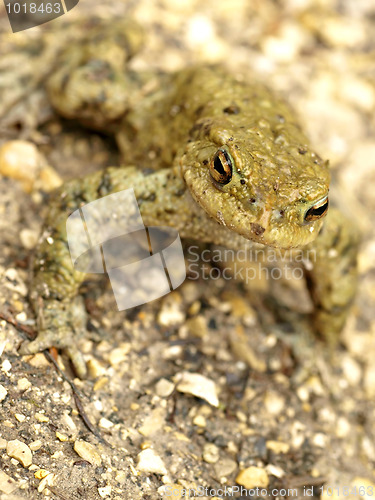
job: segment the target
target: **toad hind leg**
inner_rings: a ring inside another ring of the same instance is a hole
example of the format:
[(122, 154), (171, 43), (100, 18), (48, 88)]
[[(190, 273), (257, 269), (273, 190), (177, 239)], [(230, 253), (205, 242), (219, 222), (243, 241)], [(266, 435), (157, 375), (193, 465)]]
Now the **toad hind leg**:
[(73, 43), (60, 54), (56, 69), (47, 81), (47, 89), (51, 103), (60, 114), (68, 118), (77, 118), (86, 125), (92, 128), (102, 129), (108, 132), (109, 127), (119, 121), (126, 111), (134, 106), (133, 97), (141, 86), (142, 78), (139, 74), (128, 70), (127, 63), (139, 50), (143, 44), (143, 30), (133, 21), (125, 20), (114, 23), (102, 24), (89, 29), (86, 37), (78, 43)]
[(313, 321), (315, 329), (331, 346), (337, 344), (338, 336), (344, 325), (356, 293), (357, 283), (357, 257), (359, 241), (359, 233), (355, 225), (351, 222), (337, 209), (331, 207), (322, 230), (315, 241), (303, 250), (307, 259), (306, 274), (307, 283), (314, 305), (314, 314)]

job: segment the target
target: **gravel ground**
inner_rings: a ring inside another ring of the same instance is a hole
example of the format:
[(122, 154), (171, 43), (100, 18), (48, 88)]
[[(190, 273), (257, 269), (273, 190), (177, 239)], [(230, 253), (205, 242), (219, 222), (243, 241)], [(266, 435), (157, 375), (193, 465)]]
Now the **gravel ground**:
[[(357, 300), (342, 336), (342, 343), (334, 353), (328, 353), (325, 345), (312, 337), (305, 315), (311, 305), (298, 282), (259, 280), (249, 289), (235, 280), (213, 279), (187, 279), (179, 289), (160, 300), (122, 313), (117, 312), (109, 283), (93, 281), (85, 286), (85, 299), (91, 317), (87, 339), (83, 347), (91, 375), (84, 381), (74, 379), (67, 361), (59, 356), (56, 363), (65, 370), (65, 379), (43, 354), (21, 358), (16, 351), (26, 336), (4, 319), (0, 319), (0, 499), (132, 499), (185, 498), (189, 488), (202, 493), (201, 498), (221, 497), (219, 488), (263, 488), (268, 491), (233, 492), (232, 498), (372, 498), (375, 494), (375, 243), (373, 183), (375, 179), (375, 3), (368, 0), (210, 0), (111, 1), (83, 0), (68, 15), (38, 28), (12, 35), (4, 11), (0, 11), (0, 145), (19, 138), (38, 147), (25, 156), (25, 149), (18, 150), (19, 171), (0, 175), (0, 315), (32, 329), (35, 321), (27, 300), (29, 259), (40, 230), (46, 203), (45, 191), (58, 182), (120, 161), (113, 140), (57, 118), (49, 107), (42, 84), (56, 53), (56, 42), (66, 43), (77, 34), (77, 25), (94, 14), (102, 18), (135, 17), (149, 34), (145, 49), (133, 62), (134, 68), (176, 69), (195, 62), (217, 63), (262, 79), (292, 103), (316, 150), (331, 161), (334, 181), (331, 195), (348, 216), (356, 220), (364, 236), (359, 256), (360, 286)], [(94, 433), (83, 423), (84, 412), (93, 424)], [(214, 266), (205, 262), (206, 273), (217, 276)], [(34, 60), (24, 53), (34, 47)], [(40, 41), (49, 40), (47, 49)]]

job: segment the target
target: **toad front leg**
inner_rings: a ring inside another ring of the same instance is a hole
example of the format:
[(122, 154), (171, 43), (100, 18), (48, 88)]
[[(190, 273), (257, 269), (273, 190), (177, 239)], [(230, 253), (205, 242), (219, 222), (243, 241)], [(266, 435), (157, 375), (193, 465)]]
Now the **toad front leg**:
[(351, 222), (340, 212), (334, 208), (330, 208), (323, 227), (316, 240), (304, 249), (308, 263), (306, 271), (307, 284), (314, 303), (314, 328), (331, 345), (335, 345), (338, 340), (338, 336), (344, 325), (356, 292), (357, 284), (357, 256), (359, 240), (359, 233), (355, 225)]

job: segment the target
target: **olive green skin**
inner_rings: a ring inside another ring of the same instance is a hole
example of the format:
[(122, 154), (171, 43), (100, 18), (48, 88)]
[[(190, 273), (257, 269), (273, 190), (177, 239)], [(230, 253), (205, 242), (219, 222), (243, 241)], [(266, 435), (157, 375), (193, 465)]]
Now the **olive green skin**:
[[(64, 348), (70, 356), (80, 377), (85, 375), (85, 365), (76, 345), (77, 336), (85, 331), (85, 319), (78, 291), (85, 275), (73, 269), (66, 238), (66, 221), (69, 214), (84, 204), (111, 193), (133, 187), (145, 225), (169, 225), (176, 228), (181, 236), (239, 249), (250, 240), (256, 246), (274, 247), (286, 250), (303, 247), (306, 253), (315, 249), (315, 259), (306, 266), (307, 283), (315, 306), (314, 320), (317, 331), (332, 340), (342, 329), (355, 293), (358, 235), (354, 226), (333, 207), (325, 217), (306, 222), (306, 212), (329, 194), (329, 164), (313, 152), (291, 109), (263, 85), (218, 68), (194, 67), (171, 74), (137, 73), (125, 70), (127, 61), (141, 45), (142, 33), (133, 23), (120, 23), (107, 33), (103, 29), (95, 31), (79, 48), (73, 47), (62, 54), (59, 69), (49, 80), (48, 89), (52, 104), (65, 117), (81, 120), (84, 124), (115, 132), (125, 166), (108, 169), (67, 183), (57, 191), (51, 204), (42, 239), (36, 251), (31, 299), (38, 316), (39, 334), (36, 340), (22, 347), (22, 353), (36, 352), (53, 345)], [(232, 164), (232, 177), (225, 185), (215, 181), (212, 175), (213, 161), (219, 148), (227, 154)]]

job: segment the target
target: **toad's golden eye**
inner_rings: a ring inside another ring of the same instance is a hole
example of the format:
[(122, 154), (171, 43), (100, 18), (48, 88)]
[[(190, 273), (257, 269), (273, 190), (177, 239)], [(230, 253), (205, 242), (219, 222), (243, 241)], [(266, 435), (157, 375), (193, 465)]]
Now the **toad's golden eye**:
[(306, 213), (304, 219), (306, 222), (310, 222), (321, 218), (325, 216), (328, 210), (329, 203), (328, 199), (328, 195), (326, 197), (322, 199), (310, 208)]
[(209, 169), (211, 177), (218, 183), (224, 185), (229, 183), (232, 177), (232, 160), (228, 152), (223, 149), (219, 149), (214, 155), (211, 160)]

